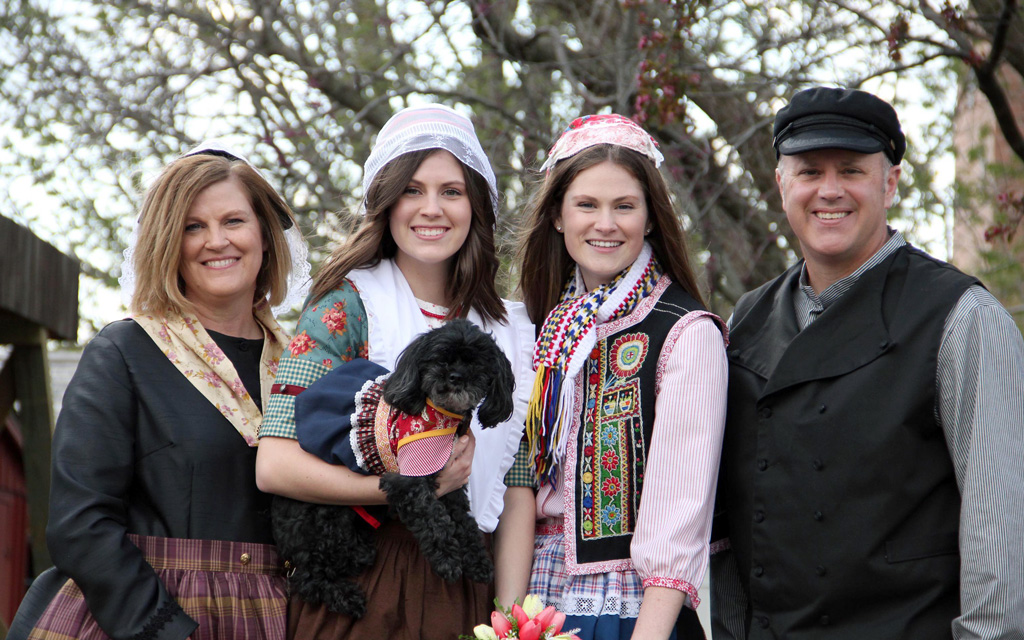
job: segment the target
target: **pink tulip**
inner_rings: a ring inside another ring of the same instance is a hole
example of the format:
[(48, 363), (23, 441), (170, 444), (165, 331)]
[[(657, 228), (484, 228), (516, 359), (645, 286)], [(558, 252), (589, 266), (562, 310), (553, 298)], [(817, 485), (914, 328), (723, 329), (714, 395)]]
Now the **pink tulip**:
[(558, 634), (561, 630), (566, 620), (566, 616), (563, 612), (556, 611), (553, 616), (549, 624), (552, 628), (552, 634)]
[(535, 620), (529, 620), (524, 624), (519, 627), (519, 640), (540, 640), (541, 632), (543, 631), (543, 627)]
[(529, 617), (518, 603), (516, 603), (511, 607), (511, 612), (518, 624), (519, 629), (521, 630), (525, 624), (529, 621)]
[(533, 618), (541, 625), (542, 630), (546, 630), (550, 626), (556, 612), (556, 609), (552, 606), (547, 606)]
[(491, 614), (491, 625), (496, 635), (500, 638), (506, 638), (512, 629), (512, 624), (503, 614), (497, 611), (493, 611)]

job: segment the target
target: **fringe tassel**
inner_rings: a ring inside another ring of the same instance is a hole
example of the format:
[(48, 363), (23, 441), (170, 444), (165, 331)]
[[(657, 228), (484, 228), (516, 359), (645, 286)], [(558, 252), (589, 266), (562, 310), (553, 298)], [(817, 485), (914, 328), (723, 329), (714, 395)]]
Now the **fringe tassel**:
[(557, 450), (566, 423), (560, 405), (560, 395), (564, 374), (556, 367), (539, 365), (526, 418), (526, 431), (531, 457), (534, 462), (538, 478), (542, 481), (548, 481), (553, 487), (557, 474)]

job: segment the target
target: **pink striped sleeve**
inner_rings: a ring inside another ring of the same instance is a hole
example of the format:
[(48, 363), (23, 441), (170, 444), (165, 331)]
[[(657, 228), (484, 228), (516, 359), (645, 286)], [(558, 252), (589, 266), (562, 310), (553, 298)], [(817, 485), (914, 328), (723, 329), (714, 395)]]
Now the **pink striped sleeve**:
[(681, 319), (674, 328), (661, 354), (655, 420), (637, 526), (631, 548), (633, 563), (645, 586), (671, 587), (688, 593), (693, 607), (699, 603), (697, 592), (707, 568), (709, 538), (726, 410), (727, 366), (723, 336), (712, 316), (695, 312)]

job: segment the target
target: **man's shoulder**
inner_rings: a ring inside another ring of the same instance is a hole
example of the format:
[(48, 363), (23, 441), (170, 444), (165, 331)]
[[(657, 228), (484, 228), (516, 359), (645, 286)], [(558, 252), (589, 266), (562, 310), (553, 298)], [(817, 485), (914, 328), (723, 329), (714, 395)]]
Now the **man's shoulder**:
[(803, 264), (802, 259), (779, 275), (742, 295), (736, 303), (733, 313), (734, 320), (744, 316), (759, 301), (766, 297), (774, 296), (779, 287), (785, 282), (794, 277), (798, 277)]
[(980, 281), (975, 277), (962, 271), (954, 265), (933, 256), (921, 249), (907, 243), (904, 249), (913, 272), (917, 273), (919, 277), (925, 278), (932, 282), (944, 282), (961, 290), (976, 284), (981, 285)]

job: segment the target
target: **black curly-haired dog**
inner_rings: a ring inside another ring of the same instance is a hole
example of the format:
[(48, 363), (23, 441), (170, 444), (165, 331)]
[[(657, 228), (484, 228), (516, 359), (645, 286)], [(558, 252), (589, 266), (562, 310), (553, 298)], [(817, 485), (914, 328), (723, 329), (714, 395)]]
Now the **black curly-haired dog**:
[[(392, 373), (382, 385), (383, 400), (400, 411), (414, 415), (422, 412), (428, 397), (434, 405), (452, 413), (463, 415), (455, 437), (463, 435), (469, 428), (474, 407), (481, 426), (490, 428), (510, 418), (513, 408), (514, 379), (510, 363), (492, 337), (467, 320), (455, 319), (414, 339), (401, 354)], [(365, 613), (365, 595), (351, 579), (371, 567), (375, 558), (374, 527), (351, 507), (312, 504), (276, 496), (272, 508), (273, 532), (280, 555), (290, 565), (289, 589), (309, 604), (323, 604), (332, 611), (359, 618)], [(446, 581), (454, 582), (464, 575), (479, 583), (493, 580), (493, 565), (476, 522), (469, 514), (469, 502), (465, 487), (437, 498), (437, 474), (417, 477), (385, 472), (380, 479), (380, 489), (387, 494), (388, 514), (399, 519), (410, 531), (434, 570)]]

